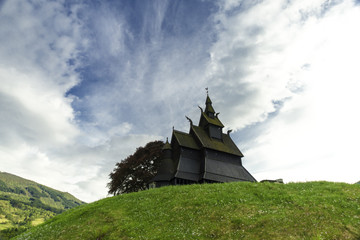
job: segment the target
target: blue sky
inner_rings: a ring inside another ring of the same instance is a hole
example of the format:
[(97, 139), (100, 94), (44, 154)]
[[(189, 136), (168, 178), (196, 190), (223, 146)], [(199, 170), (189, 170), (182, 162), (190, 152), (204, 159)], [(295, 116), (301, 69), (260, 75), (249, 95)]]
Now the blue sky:
[(360, 116), (358, 105), (360, 101), (359, 88), (360, 24), (360, 6), (358, 1), (326, 1), (322, 0), (296, 1), (275, 0), (253, 1), (240, 0), (208, 1), (185, 0), (181, 1), (85, 1), (9, 0), (0, 2), (0, 127), (0, 171), (9, 172), (70, 193), (85, 201), (93, 201), (107, 196), (108, 175), (116, 163), (149, 141), (171, 137), (172, 127), (187, 132), (189, 124), (184, 115), (188, 115), (196, 124), (200, 115), (197, 105), (204, 106), (207, 86), (215, 109), (225, 126), (224, 130), (233, 129), (232, 137), (244, 154), (243, 164), (258, 180), (282, 178), (287, 182), (294, 181), (326, 180), (352, 183), (359, 180), (360, 159), (357, 154)]

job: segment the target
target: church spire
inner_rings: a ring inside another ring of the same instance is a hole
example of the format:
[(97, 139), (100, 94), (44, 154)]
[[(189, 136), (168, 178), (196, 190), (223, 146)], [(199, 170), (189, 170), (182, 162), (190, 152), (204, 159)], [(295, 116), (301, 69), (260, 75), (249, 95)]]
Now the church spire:
[(224, 126), (218, 118), (218, 112), (217, 114), (212, 106), (212, 102), (209, 96), (208, 89), (209, 88), (205, 88), (207, 92), (207, 95), (205, 103), (206, 105), (204, 112), (203, 110), (200, 106), (201, 114), (199, 124), (200, 127), (204, 128), (204, 129), (208, 127), (208, 125), (213, 125), (218, 127), (223, 128)]
[(205, 104), (206, 104), (205, 113), (208, 116), (212, 118), (214, 118), (215, 111), (213, 107), (212, 106), (212, 102), (209, 96), (208, 92), (208, 88), (206, 88), (207, 92), (207, 96)]

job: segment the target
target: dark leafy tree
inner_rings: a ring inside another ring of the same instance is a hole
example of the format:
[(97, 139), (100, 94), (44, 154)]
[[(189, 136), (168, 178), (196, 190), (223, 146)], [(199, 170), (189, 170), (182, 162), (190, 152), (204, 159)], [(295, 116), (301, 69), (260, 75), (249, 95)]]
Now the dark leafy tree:
[(128, 193), (146, 189), (149, 182), (156, 174), (160, 164), (160, 160), (161, 150), (164, 144), (162, 141), (155, 141), (147, 143), (145, 147), (140, 147), (136, 149), (135, 153), (127, 157), (127, 158), (116, 164), (116, 168), (109, 174), (111, 182), (107, 185), (109, 189), (108, 193), (116, 195), (124, 193)]

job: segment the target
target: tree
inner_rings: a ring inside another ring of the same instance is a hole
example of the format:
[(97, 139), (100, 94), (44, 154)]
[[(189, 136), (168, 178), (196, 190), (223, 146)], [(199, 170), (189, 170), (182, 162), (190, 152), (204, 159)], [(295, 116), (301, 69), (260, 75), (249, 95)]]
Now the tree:
[(160, 165), (160, 157), (162, 148), (164, 144), (162, 141), (155, 141), (147, 143), (145, 147), (140, 147), (136, 149), (135, 153), (129, 156), (125, 159), (117, 163), (116, 162), (116, 167), (109, 175), (111, 182), (107, 185), (109, 189), (108, 193), (116, 195), (124, 193), (128, 193), (146, 189), (149, 182), (156, 174)]

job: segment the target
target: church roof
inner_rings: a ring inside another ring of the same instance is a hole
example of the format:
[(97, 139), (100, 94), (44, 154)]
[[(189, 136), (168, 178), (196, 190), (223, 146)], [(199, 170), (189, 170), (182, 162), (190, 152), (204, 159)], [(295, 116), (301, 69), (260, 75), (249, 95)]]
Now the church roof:
[(241, 152), (232, 140), (228, 134), (222, 134), (222, 141), (220, 140), (216, 140), (211, 138), (205, 130), (200, 127), (196, 126), (192, 126), (191, 129), (193, 131), (203, 147), (223, 152), (243, 157), (243, 155)]
[(186, 147), (198, 150), (200, 150), (199, 146), (197, 145), (195, 140), (190, 134), (175, 130), (173, 131), (173, 135), (177, 140), (180, 146)]
[(212, 107), (212, 103), (210, 98), (207, 94), (206, 103), (206, 109), (204, 112), (201, 108), (201, 115), (200, 119), (199, 126), (191, 125), (189, 133), (185, 133), (177, 130), (173, 130), (173, 135), (179, 144), (181, 146), (193, 149), (199, 150), (202, 148), (206, 148), (215, 150), (238, 156), (243, 157), (243, 155), (236, 145), (232, 140), (228, 134), (222, 134), (222, 140), (217, 140), (210, 137), (206, 129), (205, 131), (207, 125), (209, 124), (217, 126), (223, 128), (224, 126), (218, 118), (217, 115), (213, 115), (213, 118), (208, 115), (209, 111), (213, 113), (215, 112)]
[(222, 134), (222, 140), (216, 140), (211, 138), (205, 130), (200, 127), (192, 125), (191, 130), (195, 135), (197, 139), (198, 139), (202, 146), (199, 146), (196, 142), (195, 137), (191, 134), (185, 133), (180, 131), (174, 130), (173, 134), (180, 146), (187, 147), (193, 149), (200, 150), (202, 147), (211, 149), (243, 157), (243, 155), (236, 145), (232, 140), (228, 134)]

